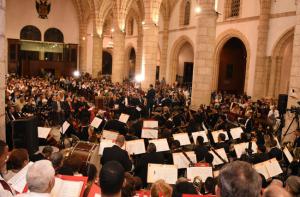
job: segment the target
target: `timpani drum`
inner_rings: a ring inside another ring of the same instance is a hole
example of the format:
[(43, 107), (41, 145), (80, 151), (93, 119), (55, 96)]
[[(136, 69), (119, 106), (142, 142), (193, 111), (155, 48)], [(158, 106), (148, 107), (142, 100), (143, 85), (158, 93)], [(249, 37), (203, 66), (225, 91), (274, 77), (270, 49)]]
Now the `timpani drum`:
[(83, 165), (87, 165), (91, 160), (94, 152), (97, 146), (98, 145), (93, 143), (82, 141), (80, 141), (71, 149), (70, 154), (69, 156), (74, 155), (78, 156), (83, 161)]

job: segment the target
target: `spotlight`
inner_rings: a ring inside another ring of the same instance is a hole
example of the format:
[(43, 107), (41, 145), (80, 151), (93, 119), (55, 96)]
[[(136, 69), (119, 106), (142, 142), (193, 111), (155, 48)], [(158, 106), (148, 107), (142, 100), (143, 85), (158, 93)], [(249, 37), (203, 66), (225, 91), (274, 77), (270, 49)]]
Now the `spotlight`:
[(195, 9), (195, 11), (197, 14), (201, 13), (202, 10), (200, 6), (197, 6)]
[(144, 78), (141, 74), (137, 75), (135, 77), (136, 82), (140, 83), (141, 82), (145, 79)]
[(80, 72), (77, 70), (73, 72), (73, 76), (75, 77), (79, 77), (80, 76)]

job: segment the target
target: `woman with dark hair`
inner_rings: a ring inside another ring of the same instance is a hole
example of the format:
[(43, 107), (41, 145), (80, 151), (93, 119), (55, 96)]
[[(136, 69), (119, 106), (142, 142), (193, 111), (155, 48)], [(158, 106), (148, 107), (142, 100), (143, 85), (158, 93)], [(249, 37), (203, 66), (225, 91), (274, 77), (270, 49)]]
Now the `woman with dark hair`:
[(12, 151), (9, 158), (7, 162), (7, 172), (3, 174), (5, 180), (7, 181), (20, 171), (21, 169), (27, 165), (29, 161), (29, 157), (28, 153), (26, 149), (20, 148), (21, 149), (16, 149), (12, 150)]

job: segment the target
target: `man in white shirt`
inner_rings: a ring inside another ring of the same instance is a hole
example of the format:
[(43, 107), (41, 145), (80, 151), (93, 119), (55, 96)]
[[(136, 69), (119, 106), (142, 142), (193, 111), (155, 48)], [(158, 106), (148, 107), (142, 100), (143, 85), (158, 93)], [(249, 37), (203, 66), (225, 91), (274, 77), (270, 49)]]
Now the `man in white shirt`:
[[(7, 144), (4, 141), (0, 140), (0, 169), (2, 169), (4, 168), (9, 157), (8, 151), (9, 151)], [(11, 197), (15, 195), (15, 193), (14, 191), (9, 185), (3, 178), (1, 174), (0, 175), (0, 196)]]
[(29, 168), (26, 177), (28, 188), (30, 192), (22, 194), (17, 195), (17, 197), (48, 197), (52, 196), (50, 194), (55, 182), (55, 171), (53, 167), (51, 162), (48, 160), (41, 160), (36, 162), (31, 166)]

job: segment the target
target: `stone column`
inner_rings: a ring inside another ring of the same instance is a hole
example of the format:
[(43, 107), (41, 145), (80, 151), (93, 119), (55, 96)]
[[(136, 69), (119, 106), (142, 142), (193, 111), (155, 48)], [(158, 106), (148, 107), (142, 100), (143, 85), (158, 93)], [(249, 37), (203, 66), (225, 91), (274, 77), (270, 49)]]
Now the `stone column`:
[(87, 24), (81, 24), (80, 27), (80, 31), (79, 36), (80, 34), (79, 52), (79, 70), (82, 72), (87, 72)]
[(124, 75), (125, 59), (125, 34), (119, 30), (115, 28), (115, 30), (113, 34), (113, 40), (114, 46), (113, 51), (112, 70), (112, 82), (122, 82), (123, 80)]
[(272, 0), (260, 0), (260, 12), (258, 29), (258, 33), (257, 50), (256, 61), (254, 87), (253, 95), (254, 99), (258, 99), (265, 96), (267, 92), (266, 91), (267, 82), (266, 78), (268, 74), (266, 71), (266, 56), (267, 44), (269, 28), (269, 24), (271, 5)]
[(6, 21), (5, 17), (6, 13), (5, 12), (6, 4), (6, 0), (0, 0), (0, 139), (2, 140), (6, 140), (5, 125), (5, 71), (7, 66), (6, 64), (6, 60), (5, 55), (6, 51), (5, 48), (7, 44), (6, 45), (5, 28), (5, 21)]
[(102, 57), (103, 43), (103, 39), (96, 33), (94, 33), (93, 40), (93, 56), (92, 63), (93, 61), (92, 68), (92, 74), (93, 78), (97, 78), (100, 71), (101, 73), (102, 71)]
[(171, 71), (167, 71), (167, 67), (168, 49), (169, 31), (169, 18), (165, 20), (164, 21), (163, 39), (162, 46), (161, 57), (160, 74), (160, 79), (165, 78), (166, 80), (166, 72), (170, 72)]
[[(293, 53), (291, 71), (289, 88), (288, 107), (289, 109), (291, 106), (295, 106), (299, 107), (298, 103), (296, 102), (300, 100), (300, 63), (299, 65), (300, 59), (300, 0), (296, 0), (297, 5), (296, 12), (296, 22), (294, 34), (293, 49)], [(287, 127), (291, 122), (294, 116), (294, 114), (290, 115), (286, 115), (285, 118), (286, 127), (283, 130), (283, 134), (287, 131)], [(290, 134), (292, 135), (287, 135), (284, 140), (285, 141), (293, 141), (295, 137), (295, 135)], [(297, 127), (296, 121), (294, 121), (294, 122), (291, 126), (289, 133), (294, 132)], [(294, 95), (292, 94), (292, 90), (294, 90)]]
[(276, 60), (276, 76), (274, 89), (275, 93), (275, 95), (277, 98), (280, 92), (280, 88), (281, 76), (281, 71), (282, 73), (281, 68), (282, 70), (283, 57), (276, 57), (275, 62)]
[(150, 84), (155, 84), (155, 79), (156, 69), (157, 57), (158, 29), (157, 25), (151, 22), (146, 22), (146, 23), (143, 27), (143, 43), (142, 58), (141, 73), (144, 77), (144, 79), (141, 84), (143, 89), (148, 89)]
[(216, 30), (216, 22), (217, 16), (214, 8), (215, 0), (198, 0), (199, 3), (202, 9), (201, 13), (198, 14), (197, 19), (197, 24), (196, 43), (194, 68), (193, 72), (192, 93), (192, 105), (197, 106), (201, 104), (209, 104), (212, 90), (213, 66), (213, 57), (215, 44)]

